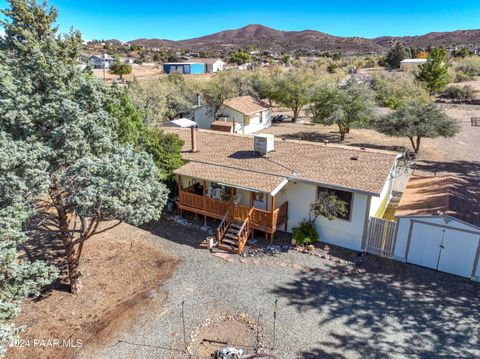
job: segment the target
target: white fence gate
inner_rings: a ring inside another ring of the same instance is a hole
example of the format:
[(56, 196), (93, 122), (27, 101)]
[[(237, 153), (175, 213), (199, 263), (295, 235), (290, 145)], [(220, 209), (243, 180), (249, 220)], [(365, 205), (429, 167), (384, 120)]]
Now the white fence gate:
[(367, 238), (365, 250), (369, 253), (386, 257), (390, 258), (393, 256), (395, 241), (395, 236), (396, 222), (382, 219), (378, 218), (370, 217), (369, 221)]

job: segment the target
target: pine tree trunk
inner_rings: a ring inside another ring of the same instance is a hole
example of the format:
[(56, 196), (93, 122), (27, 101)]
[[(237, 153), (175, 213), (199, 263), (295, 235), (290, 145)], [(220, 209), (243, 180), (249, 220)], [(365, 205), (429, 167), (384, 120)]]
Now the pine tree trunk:
[(70, 292), (74, 294), (79, 292), (83, 286), (81, 278), (80, 265), (80, 259), (75, 250), (73, 249), (67, 252), (67, 259), (68, 275), (70, 287)]

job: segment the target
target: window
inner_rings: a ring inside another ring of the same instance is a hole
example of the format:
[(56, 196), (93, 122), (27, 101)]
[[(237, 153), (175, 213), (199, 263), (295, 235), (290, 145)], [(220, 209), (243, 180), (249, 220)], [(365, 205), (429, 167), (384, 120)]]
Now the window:
[(317, 200), (320, 196), (318, 195), (323, 192), (327, 192), (329, 194), (333, 194), (340, 200), (345, 201), (347, 210), (345, 216), (341, 216), (337, 217), (338, 219), (349, 220), (351, 219), (352, 203), (353, 197), (353, 193), (351, 192), (344, 191), (327, 188), (322, 187), (318, 187), (317, 192)]

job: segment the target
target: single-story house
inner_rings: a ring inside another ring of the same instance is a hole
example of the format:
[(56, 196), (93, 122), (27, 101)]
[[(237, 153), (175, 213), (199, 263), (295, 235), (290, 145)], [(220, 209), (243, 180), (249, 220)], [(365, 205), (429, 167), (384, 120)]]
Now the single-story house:
[(111, 56), (107, 54), (102, 54), (98, 55), (92, 55), (88, 60), (89, 63), (91, 63), (94, 69), (109, 69), (112, 64), (114, 60), (115, 59)]
[(397, 219), (397, 232), (393, 258), (402, 261), (465, 277), (480, 280), (480, 199), (477, 190), (473, 190), (464, 180), (453, 176), (437, 176), (433, 177), (412, 177), (409, 181), (402, 197), (395, 215)]
[(400, 70), (406, 71), (410, 71), (415, 70), (418, 66), (427, 62), (427, 59), (405, 59), (400, 62)]
[(303, 221), (310, 219), (310, 206), (321, 192), (328, 191), (335, 194), (347, 203), (347, 214), (331, 221), (320, 216), (315, 223), (321, 241), (335, 245), (359, 251), (365, 247), (369, 217), (375, 215), (382, 216), (391, 197), (391, 190), (395, 175), (397, 154), (391, 152), (301, 141), (274, 139), (273, 135), (244, 135), (191, 128), (168, 128), (164, 131), (177, 134), (184, 142), (182, 156), (186, 163), (174, 172), (177, 178), (179, 194), (177, 204), (180, 211), (186, 211), (222, 220), (217, 232), (217, 239), (223, 248), (241, 253), (248, 237), (255, 231), (261, 231), (272, 240), (277, 230), (291, 231)]
[(271, 126), (271, 111), (265, 103), (256, 100), (250, 96), (240, 96), (225, 101), (220, 111), (220, 115), (215, 119), (211, 113), (207, 105), (198, 104), (194, 111), (194, 121), (198, 123), (199, 128), (206, 129), (217, 129), (220, 121), (231, 123), (231, 132), (246, 134), (251, 134)]

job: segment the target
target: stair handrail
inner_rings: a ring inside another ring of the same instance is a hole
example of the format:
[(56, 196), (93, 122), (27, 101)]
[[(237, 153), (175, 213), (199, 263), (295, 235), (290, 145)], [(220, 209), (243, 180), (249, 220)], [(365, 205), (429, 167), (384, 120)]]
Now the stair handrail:
[(229, 215), (230, 209), (229, 207), (226, 212), (221, 222), (217, 228), (217, 242), (220, 243), (221, 243), (222, 240), (225, 233), (227, 229)]
[(253, 214), (254, 208), (252, 207), (249, 212), (240, 229), (237, 235), (238, 249), (238, 253), (241, 254), (250, 234), (251, 230), (250, 226), (252, 214)]

